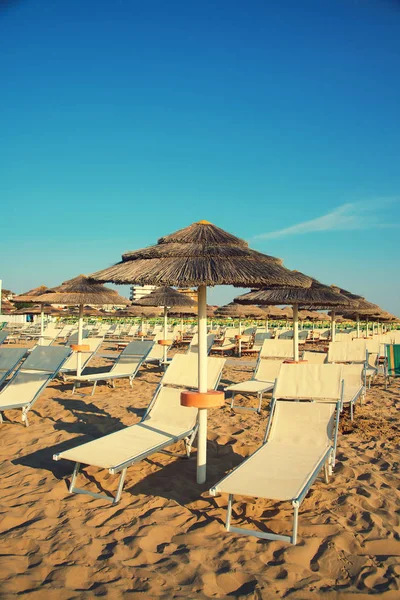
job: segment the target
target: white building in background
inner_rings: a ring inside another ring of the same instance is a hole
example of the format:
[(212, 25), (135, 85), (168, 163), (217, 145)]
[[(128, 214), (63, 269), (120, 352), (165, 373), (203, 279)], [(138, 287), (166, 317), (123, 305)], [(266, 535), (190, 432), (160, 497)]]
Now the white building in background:
[(130, 289), (130, 300), (132, 301), (136, 301), (151, 293), (152, 291), (156, 289), (156, 286), (150, 285), (132, 285)]

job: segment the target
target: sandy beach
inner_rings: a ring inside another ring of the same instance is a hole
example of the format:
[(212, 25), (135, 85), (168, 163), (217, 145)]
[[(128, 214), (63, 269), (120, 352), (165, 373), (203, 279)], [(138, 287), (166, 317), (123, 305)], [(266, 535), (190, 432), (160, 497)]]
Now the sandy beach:
[[(56, 379), (45, 391), (30, 414), (30, 427), (22, 426), (19, 411), (8, 412), (1, 428), (0, 598), (5, 599), (21, 596), (32, 599), (55, 598), (62, 600), (99, 597), (118, 598), (252, 598), (291, 598), (364, 599), (371, 595), (388, 600), (399, 598), (400, 553), (399, 500), (398, 481), (400, 384), (396, 381), (385, 391), (383, 377), (379, 377), (368, 392), (364, 406), (357, 406), (354, 423), (345, 415), (341, 420), (336, 470), (328, 485), (319, 477), (300, 508), (298, 545), (227, 534), (224, 528), (227, 496), (211, 498), (207, 490), (260, 445), (267, 421), (269, 406), (268, 395), (261, 415), (225, 408), (209, 411), (208, 484), (199, 487), (195, 480), (195, 448), (190, 461), (159, 454), (129, 468), (120, 504), (115, 505), (86, 496), (67, 494), (73, 465), (67, 461), (53, 462), (52, 454), (135, 423), (141, 418), (161, 377), (160, 369), (142, 367), (130, 390), (127, 380), (117, 382), (116, 390), (100, 383), (94, 396), (71, 395), (71, 387)], [(236, 498), (232, 517), (239, 526), (286, 533), (290, 525), (291, 506), (249, 498)], [(89, 467), (78, 483), (95, 491), (115, 491), (117, 477)], [(247, 360), (229, 359), (223, 372), (221, 386), (248, 378), (252, 369)], [(106, 359), (96, 358), (92, 363), (94, 369), (112, 364)], [(101, 352), (113, 352), (113, 345), (104, 345)]]

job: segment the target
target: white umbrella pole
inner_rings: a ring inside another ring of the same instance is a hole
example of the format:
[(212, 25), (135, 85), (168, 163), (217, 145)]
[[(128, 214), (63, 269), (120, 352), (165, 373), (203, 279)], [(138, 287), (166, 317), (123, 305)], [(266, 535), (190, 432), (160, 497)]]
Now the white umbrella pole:
[[(241, 339), (239, 336), (238, 342), (238, 356), (241, 357)], [(239, 317), (239, 335), (240, 337), (242, 332), (241, 320)]]
[(335, 341), (336, 327), (335, 316), (335, 311), (332, 311), (331, 320), (331, 341), (333, 342)]
[(268, 334), (269, 328), (269, 321), (267, 317), (266, 322), (266, 331)]
[(298, 334), (298, 305), (294, 303), (293, 308), (293, 348), (294, 360), (297, 361), (299, 360), (299, 355)]
[[(167, 306), (164, 306), (164, 330), (163, 337), (165, 341), (167, 339), (168, 331), (168, 319), (167, 314), (168, 310)], [(167, 361), (167, 348), (164, 344), (163, 349), (163, 362), (164, 366), (166, 365)]]
[[(84, 307), (82, 303), (79, 307), (78, 331), (78, 345), (79, 347), (82, 343), (83, 325), (83, 311)], [(78, 351), (77, 354), (77, 376), (80, 376), (81, 374), (82, 356), (80, 351)]]
[[(207, 328), (206, 305), (206, 286), (202, 285), (198, 287), (198, 342), (199, 346), (198, 351), (198, 371), (199, 393), (207, 393)], [(206, 480), (207, 441), (207, 409), (200, 407), (198, 415), (199, 428), (198, 433), (197, 471), (197, 484), (203, 484)]]
[(45, 305), (41, 304), (41, 332), (39, 345), (42, 345), (43, 341), (44, 333), (44, 306)]
[(358, 314), (356, 319), (357, 327), (357, 339), (360, 338), (360, 323), (359, 316)]
[(368, 338), (369, 330), (369, 322), (367, 318), (366, 323), (366, 338)]

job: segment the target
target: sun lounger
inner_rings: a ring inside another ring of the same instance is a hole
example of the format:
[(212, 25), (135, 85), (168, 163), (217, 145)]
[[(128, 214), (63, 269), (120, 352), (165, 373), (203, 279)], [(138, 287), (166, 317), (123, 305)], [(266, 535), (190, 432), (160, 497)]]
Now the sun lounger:
[[(103, 338), (85, 338), (82, 344), (89, 346), (89, 351), (81, 352), (81, 368), (83, 372), (83, 370), (90, 360), (98, 350), (103, 342)], [(77, 353), (73, 352), (64, 364), (60, 372), (63, 376), (68, 373), (71, 374), (77, 371)]]
[[(141, 422), (111, 434), (54, 455), (54, 460), (66, 459), (76, 462), (70, 486), (69, 492), (88, 494), (94, 497), (111, 500), (114, 504), (119, 501), (128, 467), (180, 441), (184, 441), (187, 456), (189, 456), (192, 444), (197, 431), (197, 409), (183, 407), (180, 403), (181, 392), (188, 388), (196, 388), (198, 383), (197, 367), (198, 357), (194, 355), (176, 355), (165, 373), (149, 407)], [(111, 474), (121, 474), (115, 496), (97, 493), (74, 487), (81, 463), (109, 470)], [(215, 389), (218, 385), (225, 360), (218, 358), (208, 358), (208, 389)]]
[(225, 353), (229, 353), (233, 354), (236, 348), (236, 344), (231, 342), (231, 340), (227, 337), (225, 337), (222, 343), (223, 344), (214, 344), (211, 349), (211, 351), (220, 354), (221, 356), (225, 354)]
[(0, 346), (5, 341), (9, 333), (8, 331), (0, 331)]
[(99, 381), (111, 381), (115, 388), (115, 379), (129, 378), (129, 382), (131, 387), (134, 378), (143, 362), (153, 346), (153, 341), (134, 341), (129, 343), (116, 360), (110, 371), (90, 374), (81, 374), (81, 376), (70, 376), (66, 375), (66, 380), (74, 382), (72, 394), (75, 392), (76, 386), (82, 383), (93, 383), (92, 396), (95, 392), (96, 386)]
[(366, 363), (366, 344), (365, 340), (358, 339), (347, 342), (330, 342), (329, 345), (327, 361), (329, 363)]
[(252, 379), (228, 386), (224, 390), (232, 392), (231, 408), (234, 408), (235, 393), (239, 393), (243, 395), (251, 395), (255, 394), (257, 396), (258, 404), (257, 408), (239, 406), (243, 410), (255, 411), (259, 413), (261, 412), (262, 397), (264, 393), (272, 391), (283, 361), (279, 360), (259, 359), (256, 366)]
[(27, 353), (29, 348), (0, 348), (0, 386), (14, 370)]
[(291, 340), (274, 339), (266, 339), (263, 343), (260, 353), (260, 358), (278, 358), (293, 359), (294, 356), (293, 343)]
[(385, 389), (391, 382), (391, 378), (400, 377), (400, 344), (386, 344), (385, 347), (385, 369), (384, 373), (385, 377)]
[(361, 401), (365, 394), (365, 365), (360, 363), (361, 364), (346, 364), (342, 365), (342, 376), (344, 380), (344, 390), (342, 402), (342, 406), (344, 405), (350, 407), (350, 412), (351, 420), (353, 420), (354, 412), (354, 405), (359, 398), (361, 403)]
[(56, 347), (43, 347), (37, 346), (14, 374), (2, 391), (0, 393), (0, 422), (2, 422), (2, 412), (8, 410), (22, 408), (22, 419), (27, 427), (29, 424), (27, 414), (39, 397), (41, 393), (55, 376), (71, 352), (71, 348), (62, 346)]
[(322, 364), (326, 363), (327, 353), (308, 351), (304, 351), (302, 356), (302, 360), (307, 361), (307, 363), (314, 364)]
[[(188, 354), (193, 353), (197, 354), (198, 352), (198, 334), (195, 334), (192, 339), (189, 345), (187, 352)], [(215, 340), (215, 335), (213, 334), (207, 334), (207, 354), (209, 354), (211, 350)]]
[[(322, 469), (324, 469), (326, 483), (333, 467), (337, 437), (339, 402), (335, 405), (330, 404), (276, 400), (273, 404), (263, 445), (254, 453), (210, 490), (211, 495), (225, 493), (229, 494), (226, 522), (226, 530), (235, 533), (249, 535), (264, 539), (286, 541), (296, 545), (297, 537), (299, 507)], [(292, 531), (291, 535), (282, 535), (231, 526), (233, 495), (257, 497), (284, 502), (291, 502), (294, 510)], [(279, 376), (278, 381), (283, 378)]]

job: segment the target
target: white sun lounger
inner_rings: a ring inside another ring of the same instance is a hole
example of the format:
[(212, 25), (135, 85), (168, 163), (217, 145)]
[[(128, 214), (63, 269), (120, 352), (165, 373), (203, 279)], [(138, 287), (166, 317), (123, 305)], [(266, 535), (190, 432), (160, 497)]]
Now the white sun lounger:
[[(85, 352), (81, 352), (81, 369), (83, 370), (87, 365), (89, 361), (99, 349), (103, 341), (103, 338), (85, 338), (81, 344), (89, 346), (89, 351)], [(77, 371), (77, 353), (73, 352), (64, 364), (60, 372), (64, 375), (68, 373), (72, 373)]]
[(329, 345), (327, 361), (329, 363), (366, 363), (366, 344), (365, 340), (357, 339), (349, 342), (330, 342)]
[(0, 346), (5, 341), (9, 333), (9, 331), (0, 331)]
[[(194, 355), (177, 355), (173, 358), (158, 387), (146, 413), (141, 422), (111, 434), (54, 455), (54, 460), (66, 459), (76, 462), (69, 490), (70, 493), (80, 493), (110, 500), (115, 504), (119, 501), (128, 467), (157, 452), (165, 451), (165, 448), (179, 441), (184, 441), (187, 456), (189, 456), (192, 444), (197, 431), (197, 409), (183, 407), (180, 403), (181, 392), (188, 388), (196, 388), (198, 384), (198, 356)], [(100, 494), (74, 487), (81, 463), (109, 470), (111, 474), (120, 474), (116, 495)], [(220, 358), (208, 358), (208, 389), (214, 389), (218, 386), (225, 360)]]
[(84, 383), (93, 383), (92, 396), (95, 392), (96, 386), (99, 381), (111, 381), (115, 388), (115, 379), (129, 378), (130, 387), (140, 367), (153, 347), (153, 341), (133, 341), (128, 344), (124, 350), (120, 353), (110, 371), (106, 372), (101, 372), (90, 374), (83, 374), (80, 376), (70, 376), (66, 375), (65, 379), (74, 383), (72, 393), (74, 393), (77, 384)]
[(0, 348), (0, 386), (15, 369), (20, 362), (28, 352), (28, 348)]
[[(210, 494), (225, 493), (229, 494), (226, 524), (226, 530), (236, 533), (250, 535), (263, 539), (287, 541), (296, 544), (297, 540), (298, 518), (299, 507), (311, 486), (324, 467), (326, 482), (331, 473), (335, 460), (339, 414), (343, 384), (341, 380), (341, 366), (331, 365), (328, 382), (317, 381), (314, 389), (308, 389), (308, 382), (312, 380), (309, 372), (328, 365), (308, 365), (308, 374), (298, 371), (300, 381), (296, 383), (295, 369), (305, 365), (282, 365), (276, 385), (269, 419), (263, 445), (254, 453), (210, 490)], [(282, 535), (231, 526), (232, 504), (234, 495), (239, 495), (265, 498), (284, 502), (291, 501), (294, 510), (292, 535)], [(312, 402), (296, 402), (279, 399), (280, 394), (290, 398), (293, 391), (301, 397), (307, 397), (311, 399), (328, 396), (336, 396), (336, 403)], [(293, 370), (288, 382), (287, 368)]]
[(260, 353), (260, 358), (280, 358), (293, 359), (294, 356), (293, 343), (291, 340), (273, 339), (266, 339), (263, 343)]
[[(193, 337), (189, 345), (187, 352), (188, 354), (193, 353), (197, 354), (198, 352), (198, 334), (196, 333)], [(215, 334), (207, 334), (207, 354), (209, 354), (211, 350), (215, 340)]]
[(350, 412), (351, 420), (353, 420), (354, 412), (354, 405), (359, 398), (361, 403), (365, 393), (365, 369), (364, 364), (358, 363), (360, 364), (342, 364), (342, 374), (344, 381), (344, 390), (342, 404), (350, 407)]
[(256, 394), (258, 402), (258, 407), (256, 408), (239, 406), (239, 409), (253, 411), (260, 413), (263, 393), (272, 391), (283, 361), (279, 360), (259, 359), (256, 366), (252, 379), (230, 385), (224, 389), (227, 391), (232, 391), (231, 408), (234, 408), (235, 393), (239, 393), (243, 395), (249, 395)]
[(18, 370), (14, 374), (0, 394), (0, 422), (2, 422), (2, 411), (22, 408), (22, 419), (27, 427), (29, 425), (27, 414), (45, 388), (55, 376), (71, 352), (71, 348), (62, 346), (58, 347), (43, 347), (37, 346), (31, 353)]
[(301, 359), (306, 361), (310, 364), (323, 364), (326, 362), (327, 354), (328, 353), (309, 351), (304, 351)]

